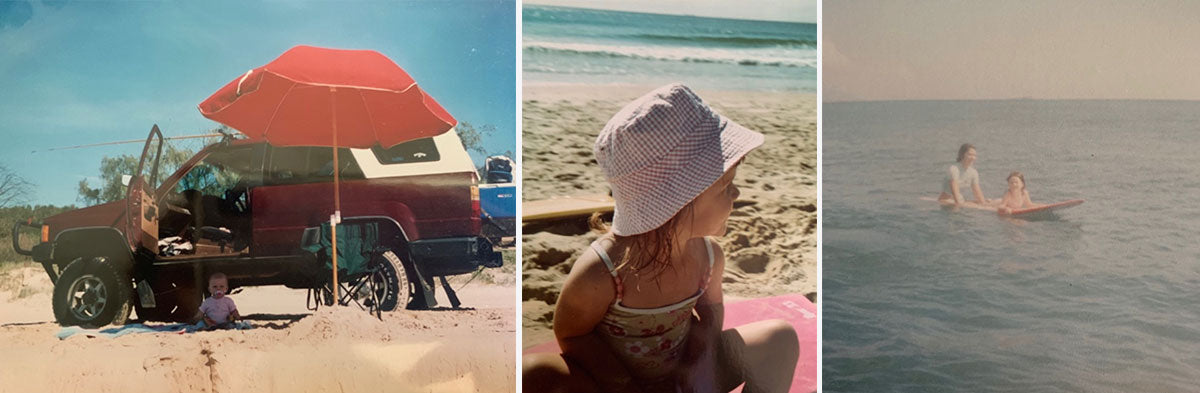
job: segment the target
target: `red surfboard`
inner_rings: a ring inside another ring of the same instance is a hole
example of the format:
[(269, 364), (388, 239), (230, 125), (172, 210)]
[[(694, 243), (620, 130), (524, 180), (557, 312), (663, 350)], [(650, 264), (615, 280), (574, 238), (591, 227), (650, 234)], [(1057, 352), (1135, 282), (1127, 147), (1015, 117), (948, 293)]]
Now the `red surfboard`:
[[(974, 202), (964, 202), (960, 207), (996, 212), (998, 215), (1019, 218), (1033, 218), (1051, 215), (1056, 211), (1082, 204), (1086, 201), (1082, 199), (1074, 199), (1055, 203), (1038, 205), (1034, 207), (1015, 209), (1008, 213), (1000, 212), (996, 206), (981, 205)], [(921, 197), (922, 200), (937, 202), (942, 205), (947, 207), (955, 205), (951, 202), (931, 197)]]
[[(800, 341), (800, 356), (789, 392), (796, 393), (805, 393), (817, 390), (817, 363), (820, 351), (817, 332), (819, 324), (816, 306), (800, 293), (747, 300), (725, 305), (724, 328), (728, 329), (754, 322), (772, 319), (781, 319), (790, 323), (796, 331)], [(556, 342), (552, 341), (531, 347), (523, 352), (526, 354), (561, 351)], [(733, 392), (740, 392), (740, 387)]]
[[(1040, 213), (1047, 213), (1079, 205), (1085, 202), (1083, 199), (1075, 199), (1066, 201), (1049, 204), (1041, 205), (1035, 207), (1016, 209), (1011, 210), (1007, 215), (1017, 217), (1022, 217), (1039, 214)], [(997, 213), (1001, 215), (1006, 215), (1005, 213), (999, 212)]]

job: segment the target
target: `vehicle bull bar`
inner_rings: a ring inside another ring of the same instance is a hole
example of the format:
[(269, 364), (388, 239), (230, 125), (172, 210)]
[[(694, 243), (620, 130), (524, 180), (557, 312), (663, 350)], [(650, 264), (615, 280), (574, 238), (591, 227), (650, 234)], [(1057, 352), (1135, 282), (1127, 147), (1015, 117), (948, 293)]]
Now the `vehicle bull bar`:
[(41, 228), (42, 224), (41, 222), (34, 222), (30, 219), (25, 221), (18, 221), (14, 223), (12, 230), (12, 246), (15, 252), (21, 255), (28, 256), (33, 256), (33, 249), (22, 249), (20, 245), (20, 231), (21, 227)]

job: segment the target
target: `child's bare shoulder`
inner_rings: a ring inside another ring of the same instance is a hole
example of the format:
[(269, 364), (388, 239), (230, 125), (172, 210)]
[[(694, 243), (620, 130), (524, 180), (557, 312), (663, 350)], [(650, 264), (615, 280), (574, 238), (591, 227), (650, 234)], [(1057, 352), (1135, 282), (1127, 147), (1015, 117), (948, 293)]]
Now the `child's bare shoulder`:
[[(573, 263), (570, 271), (568, 275), (567, 281), (594, 282), (607, 282), (611, 280), (612, 273), (609, 267), (594, 248), (590, 246), (585, 249)], [(607, 251), (604, 241), (599, 241), (600, 248)]]
[(610, 270), (594, 249), (588, 247), (574, 262), (562, 288), (556, 307), (560, 310), (564, 308), (575, 310), (599, 310), (600, 314), (616, 295), (616, 290)]
[(608, 267), (594, 250), (589, 247), (576, 259), (572, 265), (570, 272), (570, 276), (582, 276), (585, 278), (590, 278), (593, 276), (606, 276), (610, 275)]

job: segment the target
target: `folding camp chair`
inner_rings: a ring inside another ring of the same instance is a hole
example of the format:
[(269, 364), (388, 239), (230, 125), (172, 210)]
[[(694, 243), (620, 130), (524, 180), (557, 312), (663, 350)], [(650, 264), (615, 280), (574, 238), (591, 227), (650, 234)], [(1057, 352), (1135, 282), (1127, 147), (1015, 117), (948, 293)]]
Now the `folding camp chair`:
[[(383, 298), (387, 292), (389, 270), (385, 265), (389, 263), (383, 254), (387, 250), (379, 246), (379, 234), (377, 224), (372, 222), (338, 224), (338, 298), (336, 304), (346, 306), (352, 304), (381, 318)], [(315, 311), (322, 305), (335, 305), (332, 288), (332, 247), (330, 227), (329, 223), (324, 223), (318, 228), (310, 228), (306, 231), (303, 242), (305, 249), (316, 254), (322, 277), (319, 284), (309, 289), (306, 304), (309, 309)]]

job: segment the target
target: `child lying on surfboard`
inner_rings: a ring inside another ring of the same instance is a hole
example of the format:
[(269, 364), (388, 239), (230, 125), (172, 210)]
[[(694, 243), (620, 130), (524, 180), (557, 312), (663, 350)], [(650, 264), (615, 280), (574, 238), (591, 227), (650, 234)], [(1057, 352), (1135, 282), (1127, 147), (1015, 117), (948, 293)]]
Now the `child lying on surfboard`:
[(1036, 207), (1040, 205), (1032, 202), (1024, 180), (1023, 174), (1017, 171), (1014, 171), (1007, 177), (1008, 189), (1002, 198), (998, 209), (998, 213), (1003, 214), (1009, 214), (1015, 209)]

